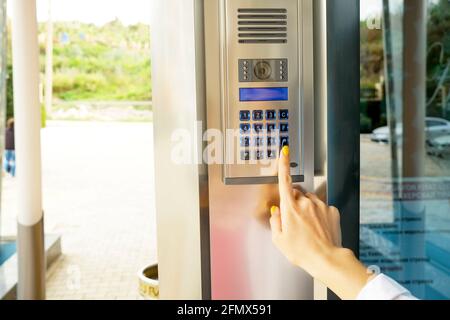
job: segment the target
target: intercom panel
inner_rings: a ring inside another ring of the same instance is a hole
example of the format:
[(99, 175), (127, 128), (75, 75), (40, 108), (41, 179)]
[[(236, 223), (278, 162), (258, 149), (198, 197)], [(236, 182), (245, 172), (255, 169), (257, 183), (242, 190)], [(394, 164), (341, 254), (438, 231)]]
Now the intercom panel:
[(297, 0), (224, 0), (222, 4), (221, 17), (221, 34), (222, 102), (222, 124), (225, 134), (224, 143), (225, 163), (223, 167), (223, 175), (225, 184), (264, 184), (277, 182), (275, 164), (282, 147), (286, 145), (290, 147), (292, 175), (294, 182), (304, 182), (303, 147), (304, 143), (303, 126), (302, 81), (302, 38), (301, 7)]

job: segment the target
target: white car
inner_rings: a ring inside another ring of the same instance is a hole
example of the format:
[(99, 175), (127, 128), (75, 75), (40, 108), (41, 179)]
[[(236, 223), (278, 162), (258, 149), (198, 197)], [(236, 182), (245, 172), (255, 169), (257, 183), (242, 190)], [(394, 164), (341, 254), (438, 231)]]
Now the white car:
[[(429, 141), (438, 137), (443, 136), (450, 135), (450, 122), (444, 119), (439, 118), (427, 117), (426, 120), (426, 140)], [(386, 127), (381, 127), (373, 131), (371, 136), (371, 140), (375, 142), (388, 143), (390, 139), (390, 134), (389, 129), (386, 125)], [(399, 126), (396, 130), (397, 141), (400, 142), (402, 139), (403, 133), (402, 126)]]
[(427, 141), (427, 150), (428, 154), (440, 157), (445, 157), (449, 155), (450, 155), (450, 135), (445, 135), (438, 137)]

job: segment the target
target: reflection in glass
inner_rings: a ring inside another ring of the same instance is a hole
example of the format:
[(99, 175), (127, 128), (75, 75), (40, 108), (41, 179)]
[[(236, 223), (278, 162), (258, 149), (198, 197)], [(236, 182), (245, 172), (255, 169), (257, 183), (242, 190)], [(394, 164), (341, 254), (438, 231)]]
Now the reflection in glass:
[[(360, 257), (366, 264), (389, 275), (412, 291), (419, 299), (450, 299), (450, 105), (450, 2), (442, 0), (438, 1), (412, 0), (404, 1), (366, 0), (361, 2), (361, 187), (361, 236)], [(366, 19), (381, 19), (381, 28), (375, 28)]]
[[(0, 0), (0, 163), (3, 168), (3, 162), (5, 139), (6, 104), (7, 106), (6, 97), (6, 85), (7, 65), (6, 46), (7, 42), (6, 37), (7, 37), (6, 26), (6, 0)], [(9, 242), (3, 242), (4, 239), (2, 217), (2, 209), (0, 206), (0, 264), (10, 256), (15, 249), (15, 245)], [(1, 198), (2, 186), (1, 182), (3, 175), (0, 175), (0, 200)]]

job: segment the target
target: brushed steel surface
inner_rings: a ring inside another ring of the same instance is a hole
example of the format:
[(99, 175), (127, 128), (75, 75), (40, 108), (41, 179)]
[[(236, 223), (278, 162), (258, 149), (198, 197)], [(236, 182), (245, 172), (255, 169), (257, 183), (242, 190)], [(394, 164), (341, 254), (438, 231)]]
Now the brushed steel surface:
[[(314, 18), (313, 27), (314, 49), (314, 85), (315, 89), (314, 100), (314, 153), (314, 191), (323, 201), (327, 203), (327, 187), (328, 177), (327, 173), (328, 159), (327, 137), (328, 133), (327, 126), (328, 119), (327, 106), (327, 37), (326, 28), (327, 30), (326, 8), (327, 0), (316, 0), (313, 4)], [(315, 280), (314, 285), (314, 300), (327, 300), (328, 296), (328, 290), (326, 286), (319, 281)]]
[[(205, 164), (198, 164), (196, 157), (201, 152), (202, 144), (197, 138), (199, 134), (196, 122), (205, 120), (204, 91), (203, 30), (203, 6), (200, 0), (154, 0), (153, 5), (153, 14), (151, 27), (152, 35), (152, 56), (154, 123), (155, 167), (155, 203), (157, 222), (157, 235), (160, 293), (160, 299), (197, 299), (208, 298), (208, 283), (204, 285), (204, 281), (209, 281), (208, 271), (209, 260), (205, 267), (204, 261), (208, 259), (208, 233), (201, 232), (205, 227), (202, 219), (208, 216), (207, 170)], [(187, 162), (180, 164), (173, 161), (172, 156), (174, 143), (172, 134), (180, 130), (192, 139), (192, 152)]]

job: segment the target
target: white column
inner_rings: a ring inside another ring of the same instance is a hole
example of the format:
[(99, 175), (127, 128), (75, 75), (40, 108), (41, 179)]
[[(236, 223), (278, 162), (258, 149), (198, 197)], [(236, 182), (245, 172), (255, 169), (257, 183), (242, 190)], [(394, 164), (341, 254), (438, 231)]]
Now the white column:
[(48, 0), (48, 14), (46, 42), (46, 52), (45, 75), (45, 107), (47, 115), (50, 115), (52, 111), (53, 89), (52, 87), (53, 83), (53, 26), (51, 10), (52, 2), (51, 0)]
[(18, 299), (45, 299), (45, 269), (43, 243), (43, 221), (41, 187), (41, 150), (40, 141), (41, 119), (39, 96), (39, 66), (38, 33), (36, 14), (36, 0), (14, 0), (10, 2), (12, 9), (12, 46), (14, 90), (15, 132), (16, 160), (17, 169), (18, 215), (18, 238), (19, 276)]

